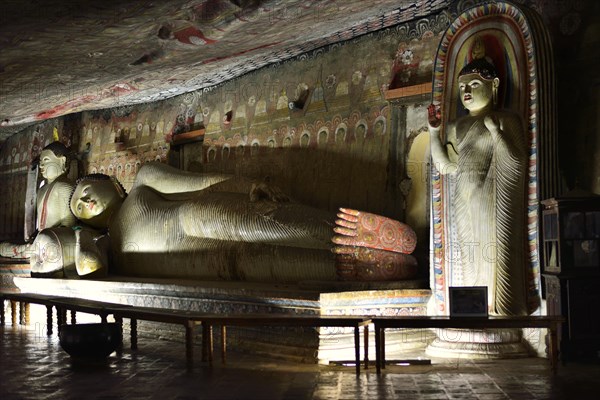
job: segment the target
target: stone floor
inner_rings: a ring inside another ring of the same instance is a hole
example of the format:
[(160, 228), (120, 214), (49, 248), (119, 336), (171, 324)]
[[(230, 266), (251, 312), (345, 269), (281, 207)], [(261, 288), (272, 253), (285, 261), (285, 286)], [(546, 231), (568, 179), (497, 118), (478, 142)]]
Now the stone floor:
[(357, 375), (353, 366), (300, 364), (236, 353), (228, 353), (228, 363), (223, 365), (218, 362), (212, 368), (197, 359), (193, 371), (186, 370), (183, 343), (141, 337), (138, 350), (134, 352), (126, 348), (121, 357), (113, 353), (104, 364), (77, 364), (62, 350), (55, 335), (49, 337), (32, 327), (6, 325), (0, 328), (0, 399), (181, 399), (444, 399), (600, 399), (600, 365), (571, 364), (560, 366), (556, 377), (551, 374), (547, 360), (537, 358), (478, 362), (432, 360), (432, 364), (407, 366), (389, 365), (379, 377), (373, 366)]

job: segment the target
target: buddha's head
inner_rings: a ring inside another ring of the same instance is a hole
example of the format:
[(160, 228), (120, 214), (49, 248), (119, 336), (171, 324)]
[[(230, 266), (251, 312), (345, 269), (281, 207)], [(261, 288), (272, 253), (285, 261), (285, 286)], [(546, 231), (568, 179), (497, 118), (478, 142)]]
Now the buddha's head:
[(459, 71), (458, 82), (461, 101), (463, 105), (470, 113), (475, 114), (483, 110), (491, 109), (497, 100), (497, 94), (500, 81), (499, 80), (497, 71), (493, 64), (485, 58), (485, 46), (480, 38), (475, 39), (472, 50), (473, 60)]
[(69, 151), (63, 143), (56, 141), (46, 146), (42, 151), (39, 158), (39, 166), (41, 174), (48, 182), (52, 182), (61, 175), (68, 171), (68, 157)]
[(70, 202), (71, 210), (76, 218), (89, 225), (98, 228), (107, 228), (111, 217), (120, 207), (126, 196), (125, 190), (119, 182), (113, 177), (102, 174), (91, 174), (81, 178), (78, 180)]

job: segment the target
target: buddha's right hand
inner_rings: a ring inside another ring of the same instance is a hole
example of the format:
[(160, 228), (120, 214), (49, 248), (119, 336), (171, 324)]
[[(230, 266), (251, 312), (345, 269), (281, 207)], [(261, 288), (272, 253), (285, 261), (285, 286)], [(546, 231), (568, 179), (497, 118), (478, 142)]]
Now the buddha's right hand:
[(440, 127), (441, 123), (441, 108), (439, 105), (431, 104), (428, 107), (428, 120), (429, 128), (438, 130), (437, 129)]
[(87, 230), (78, 229), (74, 231), (75, 239), (75, 260), (76, 270), (79, 276), (83, 278), (89, 278), (97, 276), (102, 276), (106, 275), (108, 266), (106, 256), (102, 251), (105, 250), (100, 248), (99, 243), (100, 236), (96, 236), (94, 233)]
[(280, 203), (283, 202), (289, 202), (290, 198), (279, 188), (269, 183), (269, 179), (267, 179), (260, 183), (256, 184), (252, 184), (250, 195), (250, 201), (255, 202), (261, 200), (267, 200)]
[(8, 242), (0, 242), (0, 256), (8, 258), (10, 258), (14, 257), (16, 253), (15, 247), (16, 246)]
[(29, 258), (29, 251), (31, 244), (29, 243), (23, 244), (21, 245), (17, 244), (13, 244), (9, 242), (0, 242), (0, 256), (6, 258), (25, 259)]

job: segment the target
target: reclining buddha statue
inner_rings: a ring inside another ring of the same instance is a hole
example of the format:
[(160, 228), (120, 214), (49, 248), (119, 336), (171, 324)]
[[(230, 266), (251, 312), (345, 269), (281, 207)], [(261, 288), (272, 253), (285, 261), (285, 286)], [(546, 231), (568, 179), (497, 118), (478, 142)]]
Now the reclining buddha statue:
[[(219, 174), (199, 174), (183, 171), (158, 163), (149, 163), (142, 166), (128, 195), (116, 179), (102, 174), (92, 174), (79, 179), (70, 202), (72, 212), (82, 222), (98, 230), (108, 230), (109, 246), (105, 236), (99, 237), (94, 230), (84, 229), (75, 231), (75, 255), (77, 272), (82, 277), (92, 277), (107, 273), (129, 276), (214, 280), (233, 280), (267, 282), (293, 282), (317, 280), (399, 280), (413, 278), (417, 272), (417, 262), (411, 254), (416, 245), (416, 235), (408, 225), (381, 216), (349, 209), (340, 209), (337, 219), (334, 213), (312, 208), (292, 201), (277, 188), (266, 183), (256, 184), (243, 178)], [(37, 270), (44, 272), (43, 261)]]

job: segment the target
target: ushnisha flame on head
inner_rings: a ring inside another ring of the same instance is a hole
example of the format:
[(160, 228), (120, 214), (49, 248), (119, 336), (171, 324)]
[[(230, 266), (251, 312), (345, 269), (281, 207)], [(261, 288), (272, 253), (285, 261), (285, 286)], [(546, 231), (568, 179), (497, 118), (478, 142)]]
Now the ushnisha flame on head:
[(485, 45), (481, 37), (476, 37), (471, 48), (472, 61), (460, 70), (459, 77), (468, 74), (479, 74), (483, 79), (490, 80), (499, 77), (496, 69), (492, 62), (486, 56)]

